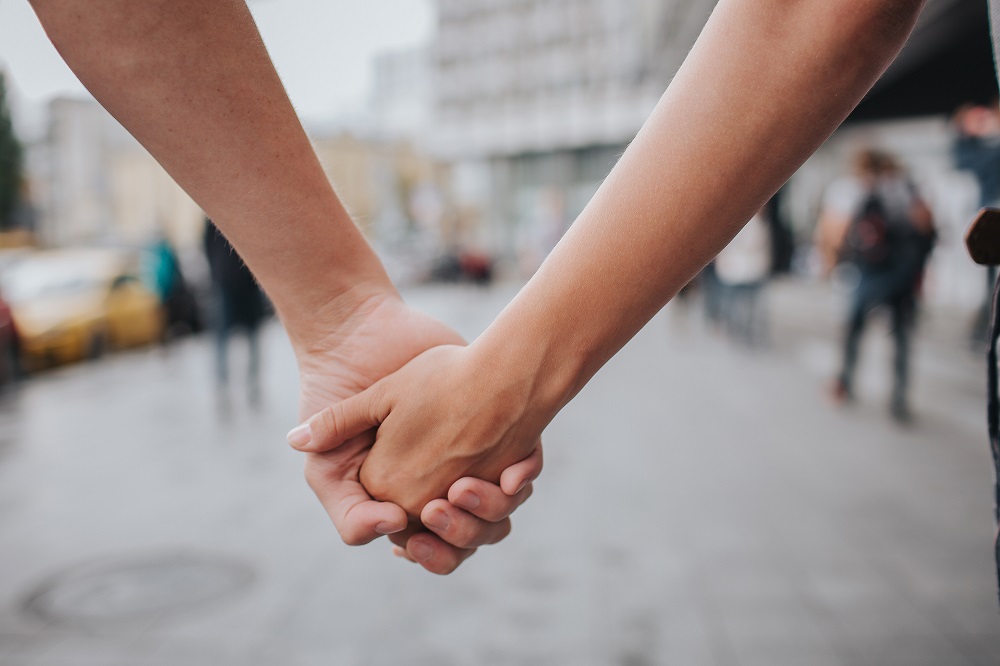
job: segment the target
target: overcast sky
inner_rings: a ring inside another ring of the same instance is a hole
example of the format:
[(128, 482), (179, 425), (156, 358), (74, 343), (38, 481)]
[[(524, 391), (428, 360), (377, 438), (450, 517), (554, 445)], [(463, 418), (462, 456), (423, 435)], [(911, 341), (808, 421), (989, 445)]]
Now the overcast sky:
[[(373, 55), (383, 50), (401, 48), (427, 42), (433, 31), (431, 0), (256, 0), (251, 6), (267, 46), (295, 107), (307, 122), (322, 123), (357, 111), (365, 102), (371, 85)], [(18, 105), (15, 110), (24, 129), (36, 132), (33, 120), (48, 99), (61, 95), (86, 95), (85, 91), (60, 58), (44, 34), (26, 0), (0, 0), (0, 64), (12, 78)]]

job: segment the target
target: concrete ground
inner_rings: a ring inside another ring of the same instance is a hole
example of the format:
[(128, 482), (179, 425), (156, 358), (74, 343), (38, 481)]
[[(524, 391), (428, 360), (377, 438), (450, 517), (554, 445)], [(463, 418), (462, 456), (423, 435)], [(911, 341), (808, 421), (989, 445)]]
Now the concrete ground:
[[(671, 305), (604, 369), (546, 431), (546, 470), (504, 544), (483, 549), (452, 576), (440, 579), (392, 556), (384, 540), (360, 549), (343, 546), (301, 477), (300, 457), (283, 443), (294, 418), (297, 382), (290, 352), (277, 326), (267, 329), (263, 407), (251, 409), (241, 391), (233, 391), (231, 415), (221, 415), (212, 389), (210, 340), (189, 340), (168, 351), (144, 350), (46, 374), (27, 381), (0, 409), (0, 664), (11, 666), (118, 665), (562, 665), (799, 666), (1000, 664), (1000, 625), (992, 561), (991, 469), (985, 434), (982, 363), (963, 346), (966, 313), (926, 312), (914, 359), (914, 425), (900, 428), (887, 417), (889, 348), (883, 325), (873, 327), (865, 343), (858, 404), (840, 411), (825, 403), (822, 391), (837, 361), (837, 297), (823, 287), (780, 283), (770, 292), (771, 346), (755, 353), (729, 343), (704, 326), (697, 312)], [(409, 300), (474, 336), (514, 293), (512, 288), (425, 287), (410, 291)]]

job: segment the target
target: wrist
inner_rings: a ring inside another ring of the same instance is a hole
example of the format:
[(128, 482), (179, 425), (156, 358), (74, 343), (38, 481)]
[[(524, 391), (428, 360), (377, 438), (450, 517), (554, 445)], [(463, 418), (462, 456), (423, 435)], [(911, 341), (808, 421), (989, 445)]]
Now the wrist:
[(372, 308), (388, 298), (399, 300), (399, 296), (378, 257), (330, 191), (330, 198), (323, 197), (312, 208), (317, 212), (299, 218), (286, 238), (276, 248), (273, 242), (266, 251), (258, 250), (251, 255), (257, 265), (251, 265), (271, 299), (297, 354), (325, 344), (331, 336), (337, 337), (346, 324), (367, 308)]
[(286, 310), (276, 303), (276, 308), (296, 356), (300, 361), (312, 357), (322, 357), (341, 350), (358, 327), (374, 312), (382, 308), (402, 304), (401, 297), (388, 278), (382, 279), (373, 276), (367, 279), (361, 279), (348, 285), (334, 285), (308, 299), (308, 307), (297, 306)]
[(573, 347), (561, 345), (545, 331), (535, 331), (527, 326), (508, 327), (504, 321), (498, 320), (470, 346), (469, 351), (477, 360), (478, 367), (488, 369), (501, 389), (518, 395), (527, 420), (540, 423), (540, 432), (585, 384), (586, 354), (576, 354)]

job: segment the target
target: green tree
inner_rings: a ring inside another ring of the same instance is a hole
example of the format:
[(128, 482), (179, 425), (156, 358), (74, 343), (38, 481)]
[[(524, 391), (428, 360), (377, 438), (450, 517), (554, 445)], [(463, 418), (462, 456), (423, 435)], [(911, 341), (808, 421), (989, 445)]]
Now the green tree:
[(23, 149), (14, 132), (10, 110), (7, 99), (6, 81), (2, 72), (0, 72), (0, 229), (8, 229), (12, 221), (11, 215), (19, 200), (22, 182), (23, 156)]

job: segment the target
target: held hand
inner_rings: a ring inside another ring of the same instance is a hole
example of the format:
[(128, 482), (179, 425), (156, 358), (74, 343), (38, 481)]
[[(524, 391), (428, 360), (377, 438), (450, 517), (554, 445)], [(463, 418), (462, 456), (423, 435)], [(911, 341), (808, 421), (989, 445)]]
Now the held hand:
[[(391, 503), (374, 501), (359, 481), (359, 472), (374, 439), (374, 433), (367, 431), (336, 449), (307, 455), (304, 475), (347, 544), (366, 544), (384, 533), (393, 533), (393, 542), (407, 547), (407, 556), (434, 573), (449, 573), (474, 552), (476, 547), (501, 540), (509, 529), (509, 515), (530, 493), (530, 482), (523, 493), (507, 495), (497, 485), (474, 479), (460, 479), (453, 490), (456, 499), (471, 490), (479, 499), (479, 505), (464, 510), (443, 501), (425, 509), (428, 514), (442, 512), (448, 517), (448, 528), (418, 534), (408, 526), (405, 511)], [(461, 337), (441, 322), (411, 309), (394, 295), (369, 299), (347, 312), (339, 313), (337, 334), (295, 345), (301, 372), (300, 415), (314, 414), (325, 405), (353, 396), (432, 346), (443, 344), (463, 344)], [(541, 472), (541, 450), (513, 467), (506, 473), (519, 484), (534, 478)]]
[(338, 451), (378, 427), (375, 443), (361, 467), (360, 481), (374, 499), (393, 502), (415, 519), (431, 501), (449, 496), (449, 487), (464, 475), (499, 484), (506, 495), (516, 497), (526, 484), (526, 476), (517, 467), (504, 471), (511, 464), (529, 457), (540, 445), (540, 433), (548, 421), (530, 412), (531, 383), (504, 380), (468, 347), (439, 346), (422, 353), (397, 372), (381, 380), (359, 394), (328, 407), (310, 419), (311, 440), (297, 447), (308, 452)]
[[(530, 457), (506, 469), (503, 476), (509, 479), (509, 487), (520, 490), (509, 495), (497, 485), (476, 478), (466, 477), (455, 482), (448, 491), (448, 498), (433, 500), (423, 508), (420, 518), (422, 523), (434, 533), (420, 532), (408, 537), (393, 534), (389, 538), (396, 544), (395, 553), (399, 556), (421, 564), (430, 571), (441, 574), (450, 573), (479, 546), (498, 542), (509, 534), (511, 523), (509, 515), (532, 494), (533, 487), (530, 481), (540, 473), (542, 466), (542, 450), (540, 445)], [(445, 547), (435, 546), (441, 539), (446, 541)]]

